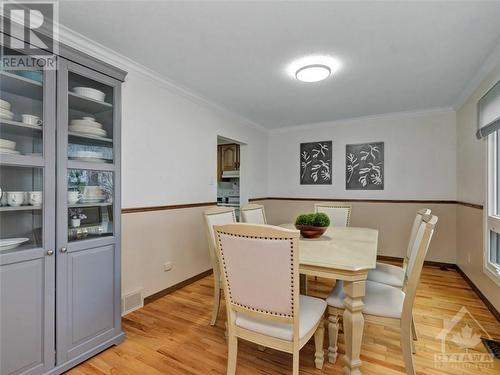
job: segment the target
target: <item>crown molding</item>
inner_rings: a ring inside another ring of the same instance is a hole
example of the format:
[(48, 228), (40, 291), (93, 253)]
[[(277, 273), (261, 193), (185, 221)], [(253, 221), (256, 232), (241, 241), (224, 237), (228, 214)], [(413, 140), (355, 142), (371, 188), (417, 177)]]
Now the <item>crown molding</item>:
[(349, 118), (331, 121), (326, 121), (308, 124), (295, 125), (291, 126), (277, 128), (270, 131), (270, 134), (278, 134), (292, 131), (296, 131), (318, 129), (347, 124), (358, 121), (366, 121), (382, 119), (393, 119), (423, 116), (432, 114), (447, 113), (456, 113), (453, 107), (449, 106), (445, 107), (437, 107), (419, 110), (396, 112), (387, 113), (383, 114), (371, 115)]
[(59, 41), (64, 44), (87, 54), (126, 71), (135, 73), (168, 90), (172, 93), (180, 96), (198, 105), (206, 107), (234, 120), (254, 129), (269, 133), (269, 129), (218, 104), (205, 97), (194, 92), (184, 87), (154, 70), (147, 67), (111, 49), (59, 23)]
[(465, 103), (470, 96), (471, 96), (488, 74), (492, 72), (500, 63), (500, 42), (494, 49), (487, 57), (479, 69), (476, 73), (467, 83), (464, 88), (459, 94), (456, 98), (453, 103), (453, 108), (458, 111)]

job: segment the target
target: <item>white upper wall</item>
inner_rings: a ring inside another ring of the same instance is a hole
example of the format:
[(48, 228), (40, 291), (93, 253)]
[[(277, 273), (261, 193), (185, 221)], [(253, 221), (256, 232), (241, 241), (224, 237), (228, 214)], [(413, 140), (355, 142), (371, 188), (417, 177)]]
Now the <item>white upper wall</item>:
[[(275, 131), (269, 137), (269, 196), (286, 197), (368, 199), (437, 199), (456, 200), (456, 125), (455, 112), (450, 109), (437, 109), (428, 111), (385, 115), (318, 124)], [(385, 141), (385, 189), (380, 191), (346, 191), (345, 186), (345, 145), (376, 141)], [(300, 143), (333, 140), (333, 184), (320, 186), (300, 185), (299, 178), (299, 151)]]
[(123, 160), (122, 177), (123, 192), (122, 201), (123, 208), (216, 201), (217, 193), (217, 139), (218, 135), (245, 143), (241, 151), (241, 193), (243, 199), (266, 195), (267, 183), (267, 132), (247, 124), (242, 120), (207, 106), (194, 102), (156, 82), (132, 71), (123, 86), (122, 123)]
[(265, 196), (267, 192), (267, 130), (195, 94), (177, 86), (151, 70), (104, 46), (69, 29), (60, 34), (61, 42), (129, 72), (122, 87), (122, 204), (124, 208), (205, 202), (215, 202), (217, 195), (217, 135), (246, 144), (241, 149), (240, 192), (242, 204), (249, 198)]

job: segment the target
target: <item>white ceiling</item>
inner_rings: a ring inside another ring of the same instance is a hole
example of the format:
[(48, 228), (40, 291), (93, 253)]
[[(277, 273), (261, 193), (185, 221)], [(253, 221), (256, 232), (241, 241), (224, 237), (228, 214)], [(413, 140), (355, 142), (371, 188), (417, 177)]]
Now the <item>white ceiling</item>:
[[(148, 67), (184, 87), (265, 127), (272, 128), (385, 113), (415, 110), (452, 105), (487, 58), (500, 41), (500, 2), (341, 2), (235, 1), (231, 2), (155, 1), (72, 1), (60, 3), (60, 20), (62, 24)], [(331, 79), (313, 84), (301, 83), (290, 78), (285, 71), (287, 63), (306, 54), (331, 54), (343, 61), (343, 68)]]

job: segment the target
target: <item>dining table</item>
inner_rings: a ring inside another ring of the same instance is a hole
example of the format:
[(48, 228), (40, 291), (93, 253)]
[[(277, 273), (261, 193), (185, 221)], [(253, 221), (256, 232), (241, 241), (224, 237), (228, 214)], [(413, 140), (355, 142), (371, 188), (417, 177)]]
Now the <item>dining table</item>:
[[(365, 294), (365, 287), (368, 271), (376, 267), (378, 240), (378, 230), (367, 228), (330, 226), (323, 235), (316, 239), (300, 238), (299, 243), (299, 271), (302, 277), (301, 289), (305, 288), (306, 276), (314, 276), (338, 280), (342, 280), (345, 294), (343, 320), (345, 347), (342, 372), (346, 375), (361, 375), (361, 363), (360, 356), (364, 325), (364, 318), (362, 312), (364, 306), (363, 301)], [(337, 357), (336, 348), (329, 345), (328, 352), (328, 358), (330, 362), (335, 363)], [(281, 227), (289, 229), (295, 229), (294, 224), (282, 224)], [(329, 317), (329, 322), (332, 322), (332, 317)]]

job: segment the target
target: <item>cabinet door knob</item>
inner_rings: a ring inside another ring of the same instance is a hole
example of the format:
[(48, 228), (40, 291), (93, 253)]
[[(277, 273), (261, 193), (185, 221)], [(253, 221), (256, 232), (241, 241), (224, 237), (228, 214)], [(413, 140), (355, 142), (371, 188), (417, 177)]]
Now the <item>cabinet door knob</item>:
[(67, 252), (67, 248), (66, 247), (62, 247), (61, 249), (60, 247), (60, 252), (62, 253), (66, 253)]
[(54, 252), (53, 250), (47, 250), (47, 253), (45, 253), (49, 256), (51, 256), (55, 253)]

